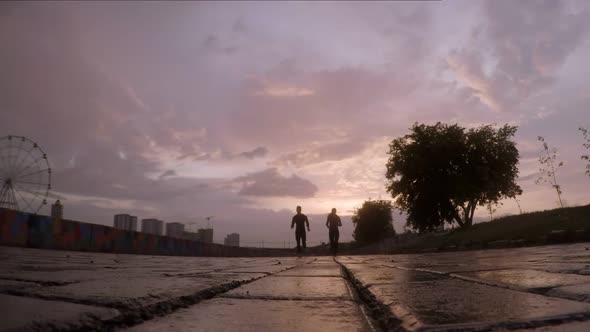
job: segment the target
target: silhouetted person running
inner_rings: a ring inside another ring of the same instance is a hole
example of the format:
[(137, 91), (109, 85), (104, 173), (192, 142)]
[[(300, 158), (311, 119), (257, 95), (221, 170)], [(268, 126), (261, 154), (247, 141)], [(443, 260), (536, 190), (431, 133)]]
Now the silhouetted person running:
[(309, 222), (307, 216), (301, 213), (301, 207), (298, 205), (296, 209), (297, 213), (292, 219), (291, 230), (296, 225), (296, 231), (295, 231), (297, 246), (297, 253), (301, 253), (301, 249), (300, 242), (301, 242), (304, 249), (306, 248), (306, 236), (305, 225), (307, 225), (307, 230), (310, 231), (309, 226)]
[(336, 255), (338, 249), (339, 231), (338, 227), (342, 227), (342, 223), (340, 217), (336, 214), (336, 210), (337, 209), (333, 208), (327, 218), (326, 225), (329, 230), (329, 238), (331, 249), (334, 255)]

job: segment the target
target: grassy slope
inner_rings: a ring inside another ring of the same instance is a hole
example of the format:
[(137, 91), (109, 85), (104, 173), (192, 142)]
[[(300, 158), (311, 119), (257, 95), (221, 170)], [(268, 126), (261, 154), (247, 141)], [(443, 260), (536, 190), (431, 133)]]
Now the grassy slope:
[(577, 207), (563, 208), (503, 217), (489, 222), (479, 223), (466, 230), (456, 230), (444, 235), (426, 235), (393, 251), (395, 252), (412, 252), (428, 250), (478, 249), (494, 247), (504, 247), (585, 241), (590, 241), (590, 205)]

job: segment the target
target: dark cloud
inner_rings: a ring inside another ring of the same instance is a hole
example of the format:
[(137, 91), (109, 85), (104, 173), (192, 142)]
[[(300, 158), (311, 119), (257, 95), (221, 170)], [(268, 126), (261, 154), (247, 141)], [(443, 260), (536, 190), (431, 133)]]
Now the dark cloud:
[(173, 176), (176, 176), (177, 174), (175, 170), (165, 170), (159, 177), (160, 179)]
[(461, 81), (473, 90), (473, 94), (484, 104), (496, 111), (514, 111), (527, 99), (553, 84), (557, 80), (558, 71), (568, 58), (583, 41), (590, 24), (588, 19), (590, 12), (587, 10), (575, 11), (571, 2), (557, 1), (520, 1), (513, 3), (506, 1), (485, 1), (483, 8), (484, 21), (473, 29), (471, 40), (464, 48), (452, 50), (448, 58), (448, 63)]
[(297, 167), (302, 167), (326, 161), (333, 161), (348, 158), (356, 155), (369, 145), (363, 140), (353, 139), (335, 143), (322, 144), (316, 147), (310, 147), (306, 149), (298, 150), (281, 156), (271, 164), (279, 166), (284, 166), (291, 165)]
[(317, 186), (311, 182), (296, 175), (288, 177), (283, 176), (278, 172), (276, 168), (271, 168), (263, 171), (236, 178), (234, 182), (242, 185), (239, 195), (250, 196), (277, 197), (297, 197), (302, 198), (313, 197), (318, 190)]
[(268, 149), (264, 147), (256, 147), (256, 148), (250, 151), (246, 151), (238, 154), (237, 156), (239, 157), (243, 157), (248, 159), (252, 159), (266, 156), (268, 152)]
[(252, 150), (234, 154), (224, 151), (207, 152), (191, 153), (181, 155), (176, 158), (178, 160), (183, 160), (189, 158), (195, 161), (204, 161), (223, 160), (227, 161), (241, 158), (252, 159), (260, 158), (266, 156), (268, 153), (268, 148), (259, 146)]

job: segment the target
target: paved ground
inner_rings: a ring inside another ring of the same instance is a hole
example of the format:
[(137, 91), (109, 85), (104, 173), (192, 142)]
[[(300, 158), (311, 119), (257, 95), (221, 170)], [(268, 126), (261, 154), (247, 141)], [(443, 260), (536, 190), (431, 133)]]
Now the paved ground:
[(456, 331), (516, 330), (521, 331), (590, 331), (590, 255), (589, 244), (513, 249), (412, 255), (279, 258), (219, 258), (144, 256), (81, 253), (0, 247), (0, 331), (27, 330), (110, 330), (129, 329), (133, 331), (375, 331), (383, 330)]

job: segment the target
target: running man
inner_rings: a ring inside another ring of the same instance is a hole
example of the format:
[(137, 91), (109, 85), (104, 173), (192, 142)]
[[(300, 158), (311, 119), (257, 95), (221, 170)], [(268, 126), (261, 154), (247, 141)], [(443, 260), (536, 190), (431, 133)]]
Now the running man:
[(337, 253), (339, 236), (339, 231), (338, 227), (342, 227), (342, 223), (340, 217), (336, 214), (336, 210), (337, 209), (333, 208), (327, 218), (326, 226), (329, 230), (329, 238), (331, 249), (334, 255)]
[(299, 205), (296, 209), (297, 213), (292, 219), (291, 230), (296, 224), (296, 231), (295, 231), (297, 246), (297, 253), (301, 253), (301, 249), (300, 242), (301, 242), (304, 249), (306, 248), (306, 236), (305, 225), (307, 225), (307, 231), (310, 231), (309, 222), (307, 216), (301, 213), (301, 207)]

